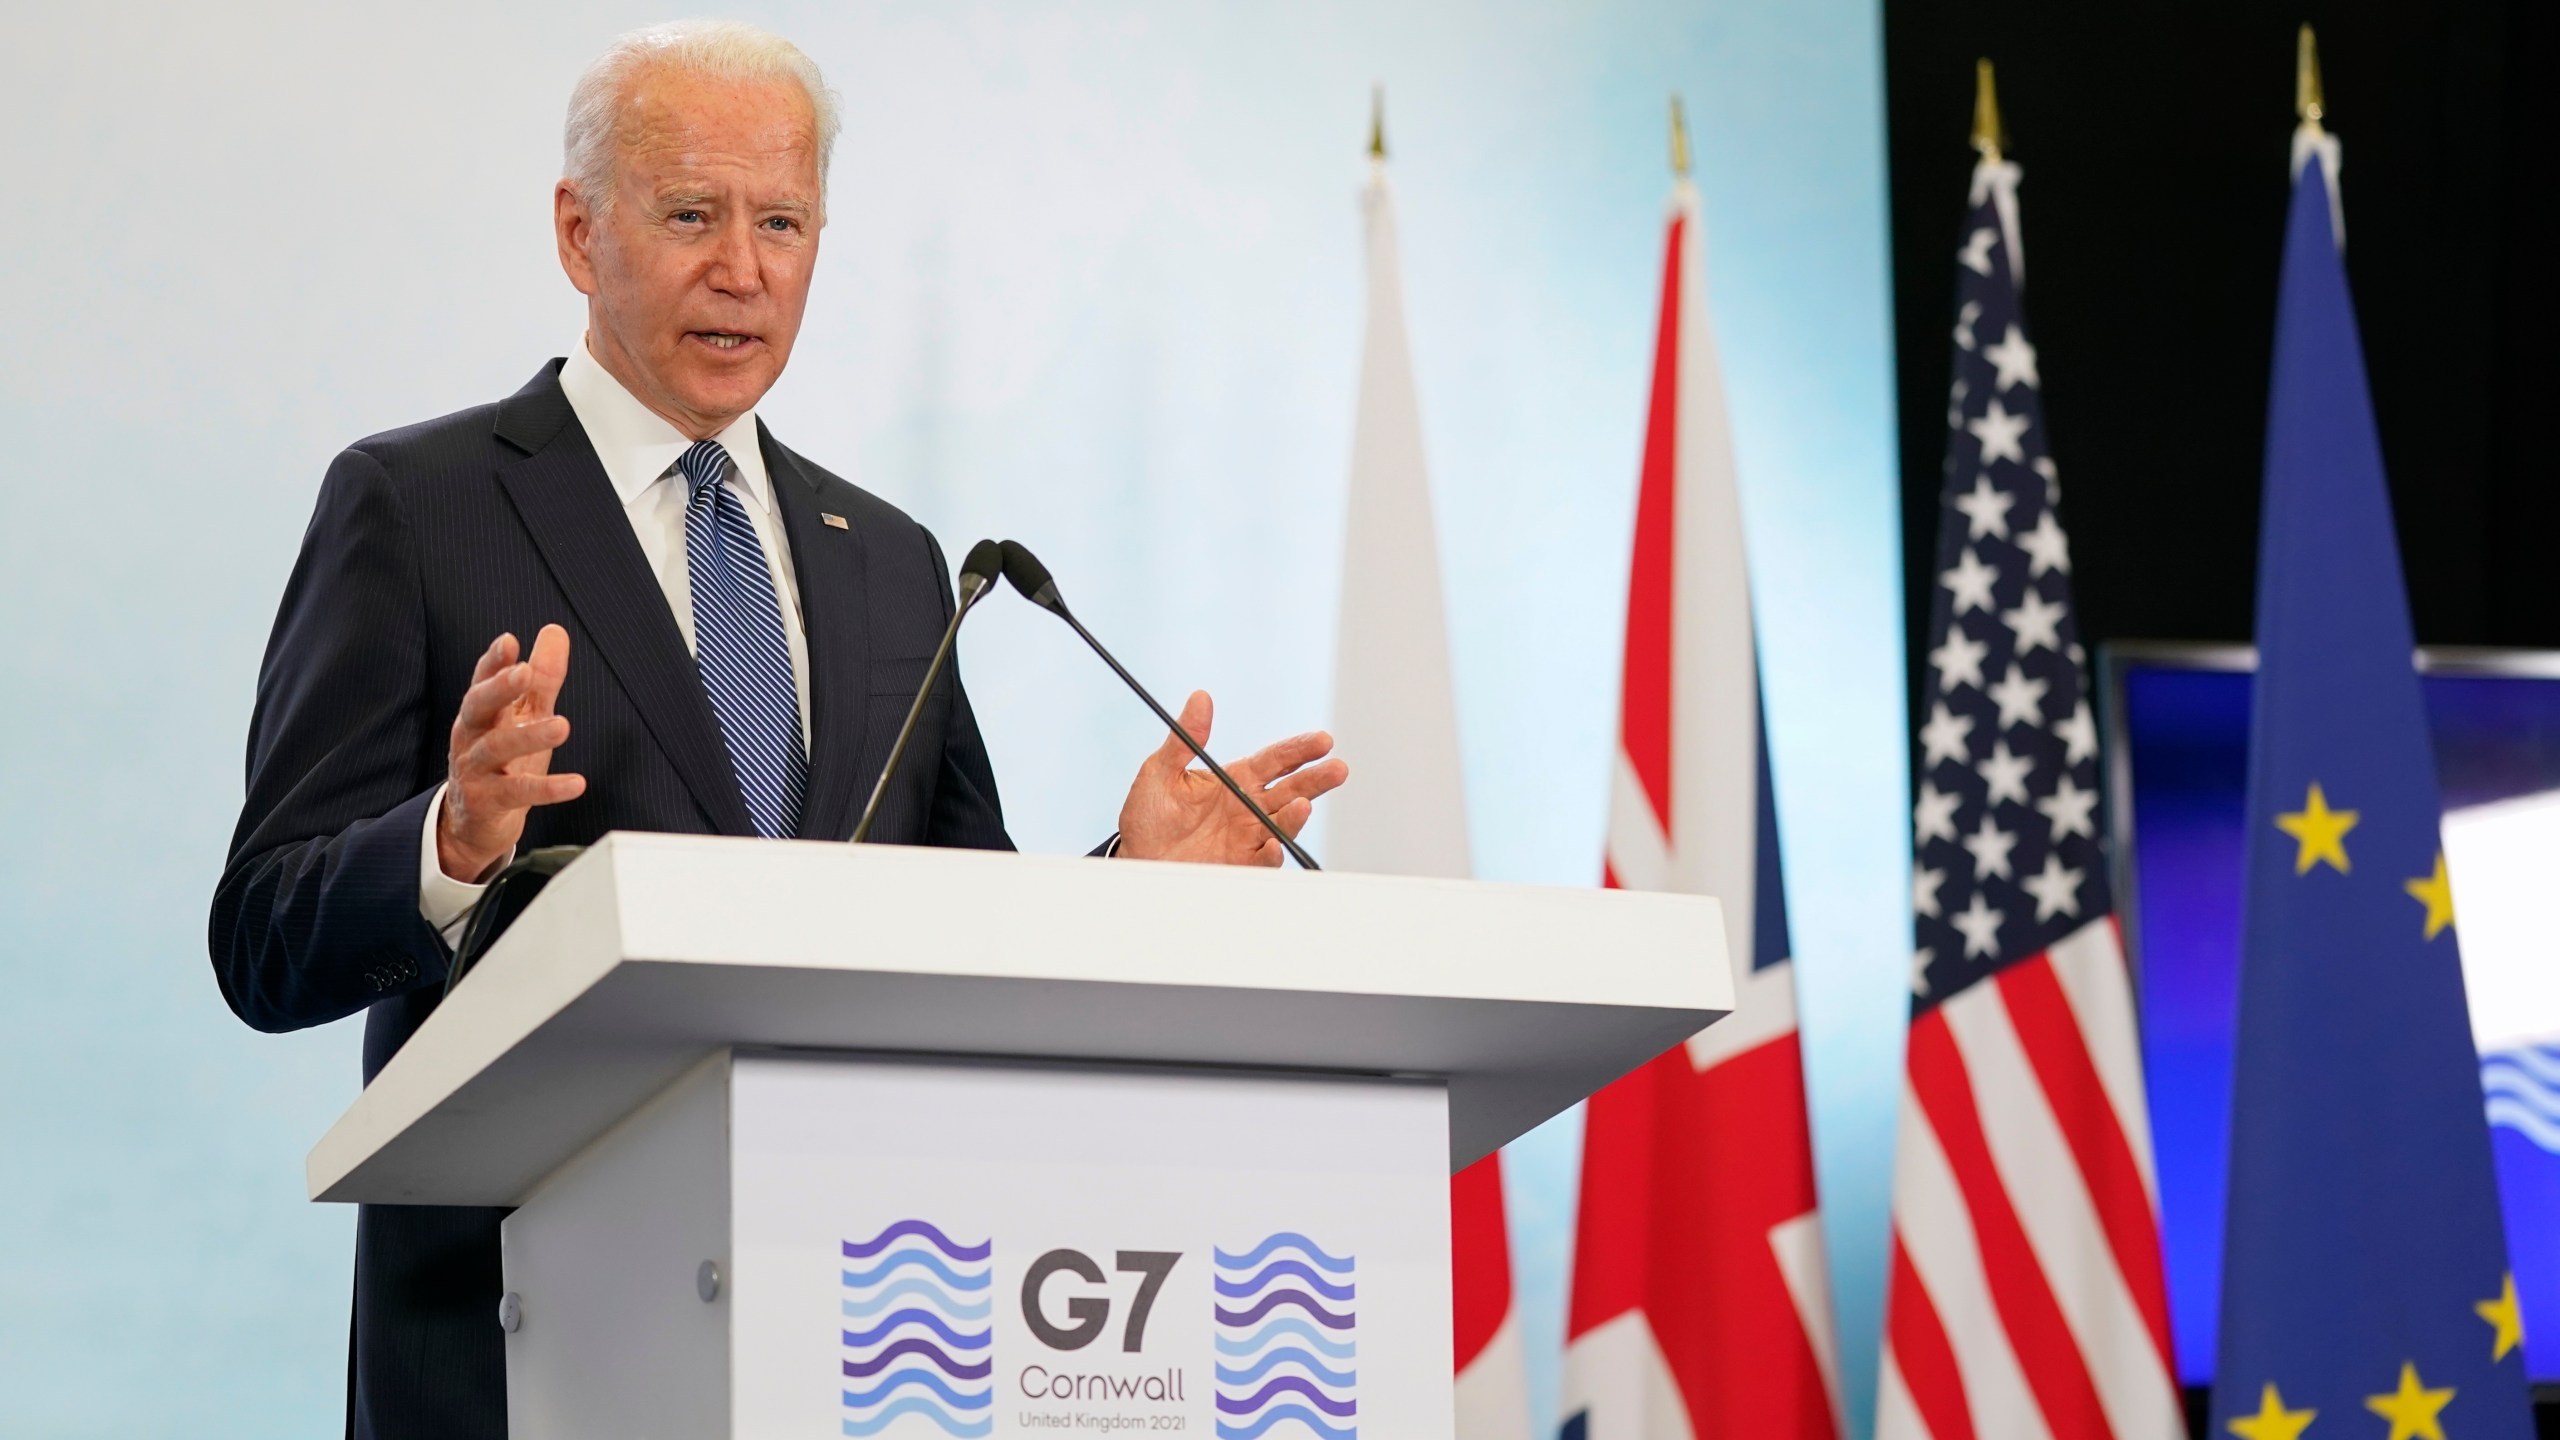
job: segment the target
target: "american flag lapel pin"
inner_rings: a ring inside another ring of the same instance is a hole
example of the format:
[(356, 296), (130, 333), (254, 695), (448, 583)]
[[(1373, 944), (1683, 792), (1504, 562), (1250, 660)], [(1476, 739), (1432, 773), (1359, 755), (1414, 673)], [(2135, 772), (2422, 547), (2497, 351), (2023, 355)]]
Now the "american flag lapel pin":
[(820, 512), (820, 518), (825, 525), (841, 530), (849, 530), (848, 521), (842, 516), (827, 512)]

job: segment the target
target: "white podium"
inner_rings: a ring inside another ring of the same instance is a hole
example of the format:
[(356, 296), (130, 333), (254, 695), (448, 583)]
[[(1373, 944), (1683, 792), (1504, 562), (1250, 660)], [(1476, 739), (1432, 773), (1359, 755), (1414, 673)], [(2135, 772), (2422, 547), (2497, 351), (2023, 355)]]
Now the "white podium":
[(835, 844), (614, 834), (565, 870), (317, 1144), (306, 1164), (315, 1201), (518, 1206), (504, 1227), (509, 1418), (515, 1439), (827, 1436), (946, 1440), (1054, 1432), (1181, 1432), (1190, 1440), (1452, 1440), (1447, 1176), (1720, 1017), (1733, 1003), (1718, 908), (1706, 898)]

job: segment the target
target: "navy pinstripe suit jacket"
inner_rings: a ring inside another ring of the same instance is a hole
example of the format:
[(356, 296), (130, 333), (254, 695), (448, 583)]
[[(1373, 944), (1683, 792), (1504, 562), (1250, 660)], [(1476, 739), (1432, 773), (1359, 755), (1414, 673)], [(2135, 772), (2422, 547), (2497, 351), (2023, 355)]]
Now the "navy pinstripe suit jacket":
[[(428, 802), (445, 775), (448, 734), (476, 659), (494, 636), (560, 622), (572, 635), (572, 660), (557, 707), (574, 725), (554, 764), (590, 779), (580, 800), (531, 811), (522, 847), (590, 843), (612, 829), (754, 834), (697, 671), (612, 487), (559, 384), (556, 359), (509, 399), (357, 442), (331, 465), (270, 637), (249, 738), (246, 801), (211, 909), (209, 951), (226, 1000), (254, 1028), (284, 1032), (368, 1010), (363, 1067), (368, 1082), (437, 1004), (450, 954), (419, 912), (420, 841)], [(953, 605), (945, 561), (931, 535), (903, 512), (793, 454), (765, 432), (762, 443), (802, 595), (812, 696), (812, 767), (801, 837), (848, 837)], [(497, 1210), (372, 1206), (359, 1212), (347, 1430), (366, 1440), (492, 1440), (505, 1434)], [(955, 668), (941, 680), (874, 833), (890, 842), (1010, 849), (987, 756)]]

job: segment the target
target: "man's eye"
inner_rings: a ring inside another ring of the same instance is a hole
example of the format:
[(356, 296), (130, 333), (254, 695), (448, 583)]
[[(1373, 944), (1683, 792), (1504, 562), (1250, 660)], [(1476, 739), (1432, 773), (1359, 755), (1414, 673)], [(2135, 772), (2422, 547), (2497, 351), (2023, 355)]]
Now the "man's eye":
[(769, 229), (779, 233), (788, 231), (794, 228), (794, 222), (786, 217), (770, 217), (766, 223)]
[(697, 210), (683, 210), (674, 213), (671, 218), (679, 223), (696, 223), (702, 220), (704, 214)]

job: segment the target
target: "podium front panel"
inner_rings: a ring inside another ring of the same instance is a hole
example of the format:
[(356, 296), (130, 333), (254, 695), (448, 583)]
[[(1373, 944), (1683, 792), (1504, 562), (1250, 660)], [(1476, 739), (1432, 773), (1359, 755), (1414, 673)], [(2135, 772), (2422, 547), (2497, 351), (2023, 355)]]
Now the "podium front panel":
[[(523, 1322), (508, 1344), (511, 1411), (525, 1437), (652, 1433), (677, 1416), (725, 1415), (687, 1433), (901, 1440), (1103, 1440), (1124, 1435), (1223, 1440), (1450, 1440), (1454, 1433), (1446, 1090), (1436, 1082), (1164, 1067), (1108, 1067), (741, 1052), (702, 1068), (592, 1147), (507, 1222), (508, 1285)], [(678, 1282), (716, 1274), (708, 1296)]]

